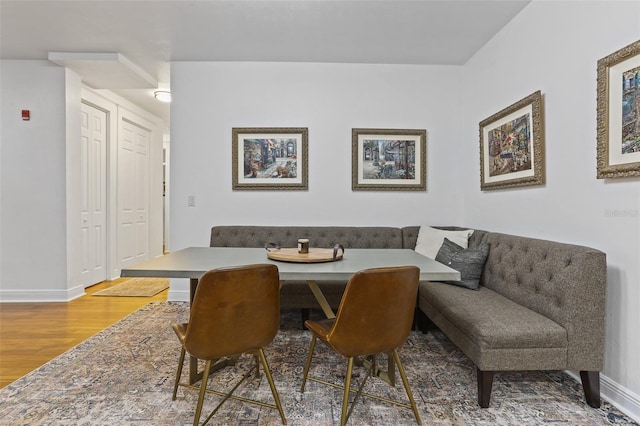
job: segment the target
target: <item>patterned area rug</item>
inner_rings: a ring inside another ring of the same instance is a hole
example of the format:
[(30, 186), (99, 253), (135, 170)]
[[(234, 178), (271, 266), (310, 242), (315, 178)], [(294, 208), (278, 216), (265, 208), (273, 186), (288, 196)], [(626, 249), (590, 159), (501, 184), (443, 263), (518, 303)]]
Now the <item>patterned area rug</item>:
[[(99, 333), (0, 391), (0, 425), (192, 425), (197, 395), (195, 391), (181, 387), (176, 402), (170, 399), (179, 353), (179, 345), (170, 325), (175, 322), (185, 322), (188, 317), (188, 305), (176, 302), (154, 302), (142, 308), (116, 324)], [(636, 425), (633, 421), (604, 401), (601, 409), (594, 409), (585, 404), (580, 384), (562, 372), (520, 372), (496, 374), (490, 408), (482, 409), (477, 406), (475, 366), (440, 332), (413, 332), (400, 352), (424, 425), (539, 425), (553, 423), (576, 425)], [(299, 313), (292, 311), (283, 313), (280, 331), (266, 352), (289, 425), (337, 425), (340, 417), (341, 391), (312, 382), (308, 383), (304, 394), (299, 389), (310, 338), (309, 332), (302, 331)], [(411, 411), (366, 398), (359, 401), (349, 421), (350, 425), (416, 425)], [(210, 423), (216, 425), (280, 425), (281, 421), (276, 410), (230, 400), (226, 402)], [(311, 373), (339, 384), (344, 378), (345, 361), (319, 343)], [(228, 389), (254, 360), (245, 354), (236, 364), (214, 374), (210, 383)], [(236, 391), (239, 395), (272, 401), (268, 383), (262, 374), (261, 379), (250, 378)], [(377, 379), (367, 381), (366, 390), (406, 400), (401, 384), (394, 389)], [(206, 395), (202, 420), (215, 407), (220, 397)], [(354, 378), (355, 386), (365, 373), (360, 368)]]
[(147, 278), (134, 278), (92, 294), (95, 296), (110, 296), (133, 297), (151, 297), (161, 292), (169, 287), (169, 279)]

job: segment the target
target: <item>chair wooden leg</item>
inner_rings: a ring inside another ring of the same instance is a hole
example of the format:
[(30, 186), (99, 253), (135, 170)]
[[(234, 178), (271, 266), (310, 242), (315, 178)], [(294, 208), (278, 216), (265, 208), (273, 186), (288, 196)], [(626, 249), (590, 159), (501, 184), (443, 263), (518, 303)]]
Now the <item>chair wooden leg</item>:
[(349, 357), (348, 360), (347, 368), (344, 386), (344, 390), (342, 407), (341, 414), (341, 420), (340, 425), (345, 426), (347, 419), (347, 413), (348, 403), (351, 385), (351, 379), (353, 367), (354, 357)]
[(305, 366), (302, 383), (301, 386), (301, 392), (304, 392), (305, 386), (313, 355), (316, 343), (316, 338), (313, 334), (312, 339), (310, 345), (309, 352)]
[(206, 391), (209, 375), (211, 364), (211, 360), (207, 360), (204, 367), (203, 376), (201, 381), (198, 400), (196, 410), (194, 417), (193, 426), (198, 426), (203, 404), (204, 398)]
[(600, 380), (598, 371), (580, 371), (580, 375), (585, 396), (586, 401), (588, 405), (594, 408), (600, 408), (601, 403), (600, 398)]
[(181, 354), (179, 360), (174, 386), (172, 397), (172, 400), (176, 400), (177, 392), (178, 387), (182, 372), (185, 356), (186, 352), (184, 348), (184, 346), (181, 350)]
[(279, 397), (273, 378), (264, 353), (264, 351), (261, 347), (258, 352), (263, 368), (266, 377), (269, 383), (271, 390), (273, 396), (278, 410), (281, 416), (283, 425), (287, 424), (285, 416)]
[(481, 408), (485, 408), (489, 407), (492, 386), (494, 371), (483, 371), (477, 368), (478, 397), (478, 402)]
[(399, 372), (407, 395), (409, 400), (416, 419), (418, 425), (422, 425), (422, 421), (418, 412), (416, 404), (412, 394), (406, 374), (396, 349), (393, 349), (393, 356), (394, 360)]

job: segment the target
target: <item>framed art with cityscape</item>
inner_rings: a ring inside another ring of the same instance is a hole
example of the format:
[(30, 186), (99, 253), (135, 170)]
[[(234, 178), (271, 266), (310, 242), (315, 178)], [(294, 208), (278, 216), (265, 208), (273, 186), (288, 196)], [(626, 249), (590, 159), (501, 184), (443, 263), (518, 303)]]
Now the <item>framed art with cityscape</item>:
[(491, 116), (479, 123), (480, 131), (480, 150), (481, 190), (488, 190), (544, 184), (544, 148), (542, 102), (541, 91), (537, 91)]
[(308, 128), (232, 128), (232, 190), (308, 190)]
[(352, 190), (375, 190), (426, 191), (426, 129), (371, 129), (353, 128), (352, 133)]
[(633, 176), (640, 176), (640, 40), (639, 40), (599, 60), (597, 64), (597, 179)]

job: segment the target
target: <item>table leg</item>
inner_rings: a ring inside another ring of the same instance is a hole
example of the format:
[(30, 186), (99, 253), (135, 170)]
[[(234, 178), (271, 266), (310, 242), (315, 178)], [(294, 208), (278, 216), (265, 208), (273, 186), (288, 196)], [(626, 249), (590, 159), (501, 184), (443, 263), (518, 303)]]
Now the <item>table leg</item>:
[(380, 377), (392, 386), (395, 386), (395, 372), (396, 366), (392, 353), (388, 353), (387, 356), (387, 366), (388, 364), (386, 375), (386, 380), (382, 375), (381, 377), (379, 373), (379, 377)]
[(191, 305), (193, 301), (198, 283), (199, 279), (197, 278), (191, 278), (190, 281), (190, 296), (189, 303), (191, 307)]
[(316, 281), (312, 280), (308, 280), (307, 283), (314, 296), (320, 305), (326, 317), (329, 319), (335, 318), (335, 315), (324, 295), (320, 289)]
[[(378, 377), (390, 385), (395, 387), (395, 362), (391, 354), (385, 354), (387, 357), (387, 370), (382, 370), (380, 367), (379, 368), (377, 362), (374, 370), (371, 374)], [(360, 360), (360, 365), (364, 365), (366, 368), (370, 368), (372, 361), (370, 355)]]
[[(198, 373), (197, 368), (197, 358), (193, 357), (194, 356), (189, 355), (189, 383), (193, 384), (198, 381), (202, 377), (202, 373)], [(190, 278), (190, 298), (189, 303), (191, 307), (195, 294), (196, 288), (199, 280), (196, 278)]]

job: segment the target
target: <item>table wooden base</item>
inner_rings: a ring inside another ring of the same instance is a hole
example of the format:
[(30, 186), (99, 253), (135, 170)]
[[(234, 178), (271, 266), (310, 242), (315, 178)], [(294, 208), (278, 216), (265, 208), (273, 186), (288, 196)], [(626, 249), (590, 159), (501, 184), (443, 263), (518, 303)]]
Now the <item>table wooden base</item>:
[(333, 311), (321, 290), (318, 285), (316, 281), (308, 280), (307, 284), (316, 299), (320, 305), (326, 317), (329, 319), (335, 318), (335, 315)]

